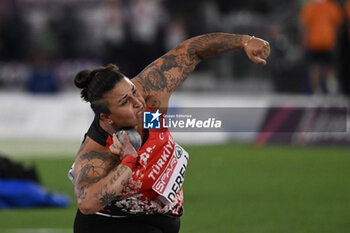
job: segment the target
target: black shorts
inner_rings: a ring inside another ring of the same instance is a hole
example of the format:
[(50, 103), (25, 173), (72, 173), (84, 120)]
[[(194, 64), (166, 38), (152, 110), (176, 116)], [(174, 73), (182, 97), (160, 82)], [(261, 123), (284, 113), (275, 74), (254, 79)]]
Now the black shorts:
[(112, 217), (107, 217), (94, 214), (92, 215), (85, 215), (81, 213), (78, 209), (74, 223), (74, 233), (141, 233), (178, 233), (180, 228), (180, 217), (175, 216), (163, 215), (159, 214), (155, 215), (146, 215), (136, 216), (120, 217), (116, 218)]

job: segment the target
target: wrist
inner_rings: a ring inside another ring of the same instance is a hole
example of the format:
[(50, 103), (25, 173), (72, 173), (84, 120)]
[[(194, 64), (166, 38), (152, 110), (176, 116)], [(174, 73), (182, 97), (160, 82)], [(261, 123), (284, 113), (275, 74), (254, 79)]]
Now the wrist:
[(241, 49), (245, 49), (245, 47), (247, 47), (250, 41), (256, 37), (248, 35), (243, 35), (242, 38)]
[(135, 170), (137, 165), (138, 159), (138, 158), (131, 155), (126, 155), (122, 161), (121, 160), (121, 164), (127, 166), (133, 171)]

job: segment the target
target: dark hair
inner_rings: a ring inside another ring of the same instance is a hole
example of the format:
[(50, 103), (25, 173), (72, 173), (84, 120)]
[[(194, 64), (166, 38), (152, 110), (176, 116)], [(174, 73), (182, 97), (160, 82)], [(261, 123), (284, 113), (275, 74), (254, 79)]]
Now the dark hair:
[(106, 102), (102, 100), (105, 94), (112, 90), (117, 83), (125, 77), (122, 73), (118, 71), (118, 67), (112, 64), (107, 65), (109, 66), (101, 67), (91, 70), (83, 70), (78, 73), (75, 77), (74, 82), (77, 87), (81, 89), (81, 97), (84, 101), (89, 102), (91, 107), (95, 114), (99, 117), (100, 113), (110, 113)]

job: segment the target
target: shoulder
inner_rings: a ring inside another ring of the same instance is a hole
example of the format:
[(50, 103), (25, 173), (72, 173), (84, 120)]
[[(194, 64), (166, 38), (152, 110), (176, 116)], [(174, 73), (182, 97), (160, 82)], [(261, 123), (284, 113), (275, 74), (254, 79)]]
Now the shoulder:
[(86, 134), (86, 137), (88, 137), (94, 141), (95, 142), (104, 147), (107, 145), (108, 137), (109, 139), (109, 134), (102, 129), (99, 123), (99, 119), (96, 117), (95, 117), (90, 126)]
[(111, 153), (108, 148), (102, 146), (89, 137), (87, 136), (78, 153), (75, 159), (75, 168), (78, 184), (81, 179), (81, 173), (92, 173), (89, 175), (93, 175), (95, 173), (101, 173), (111, 169), (113, 167), (120, 162), (118, 158)]
[(110, 153), (108, 148), (105, 147), (100, 144), (93, 139), (88, 136), (87, 135), (84, 141), (81, 145), (79, 151), (78, 151), (76, 159), (77, 159), (83, 155), (86, 154), (91, 153), (89, 152), (106, 153), (104, 152)]
[(82, 156), (90, 159), (94, 157), (97, 158), (101, 158), (108, 154), (109, 153), (111, 153), (107, 147), (108, 139), (108, 133), (103, 130), (99, 125), (99, 120), (95, 117), (88, 131), (85, 135), (83, 143), (81, 145), (77, 155), (75, 163), (81, 161), (82, 157)]

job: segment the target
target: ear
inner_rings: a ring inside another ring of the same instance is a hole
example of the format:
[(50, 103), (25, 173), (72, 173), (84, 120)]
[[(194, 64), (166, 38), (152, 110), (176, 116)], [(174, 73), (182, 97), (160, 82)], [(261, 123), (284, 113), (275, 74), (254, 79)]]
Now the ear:
[(111, 125), (113, 125), (114, 122), (113, 121), (109, 116), (109, 114), (104, 113), (100, 113), (100, 119)]

